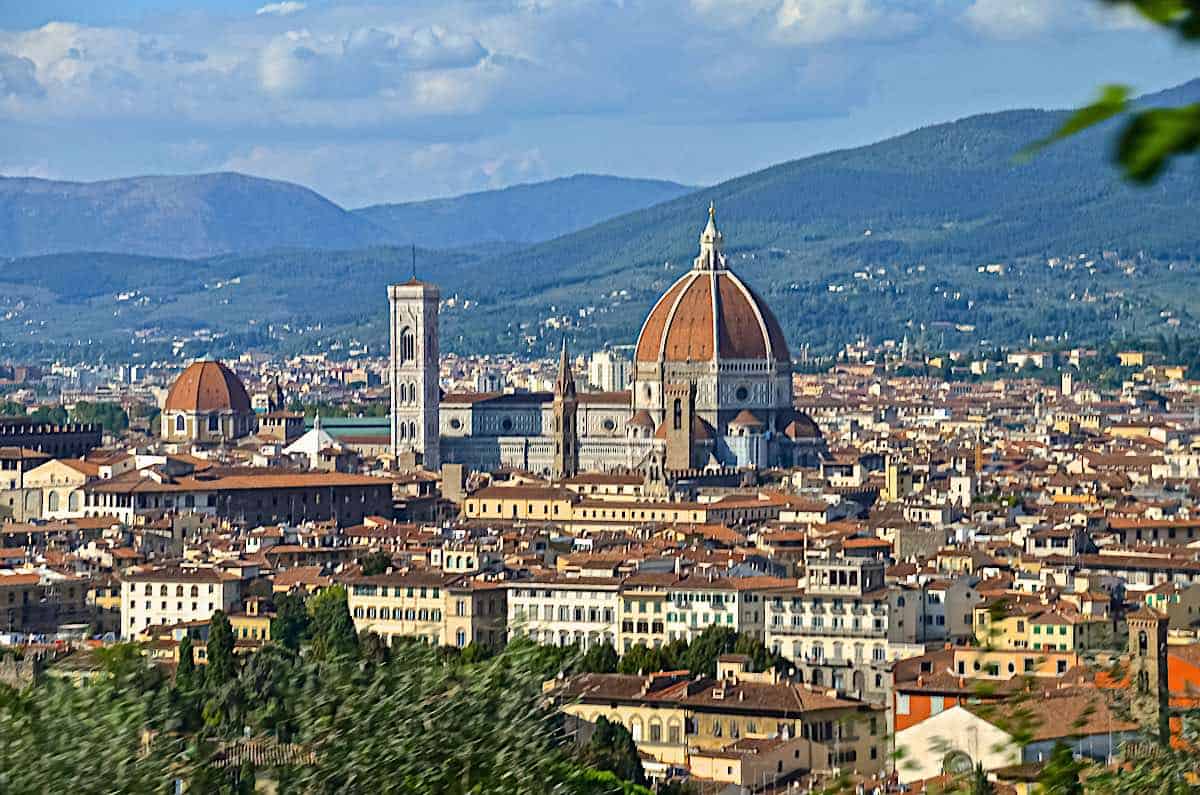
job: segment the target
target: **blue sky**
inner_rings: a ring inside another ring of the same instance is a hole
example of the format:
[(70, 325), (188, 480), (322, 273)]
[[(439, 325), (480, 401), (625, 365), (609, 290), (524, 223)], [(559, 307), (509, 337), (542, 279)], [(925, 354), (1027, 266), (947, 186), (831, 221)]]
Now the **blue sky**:
[(1097, 0), (376, 0), (205, 0), (0, 0), (0, 174), (86, 180), (151, 173), (233, 170), (306, 184), (345, 206), (442, 196), (583, 172), (664, 178), (705, 185), (792, 158), (877, 140), (927, 124), (1013, 107), (1066, 107), (1086, 101), (1103, 82), (1127, 82), (1143, 92), (1165, 88), (1200, 75), (1200, 48), (1188, 49)]

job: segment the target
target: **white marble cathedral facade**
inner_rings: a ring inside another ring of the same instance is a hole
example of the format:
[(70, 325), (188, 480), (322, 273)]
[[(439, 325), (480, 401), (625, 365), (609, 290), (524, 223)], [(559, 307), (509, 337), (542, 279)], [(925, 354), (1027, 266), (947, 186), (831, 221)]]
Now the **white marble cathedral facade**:
[(619, 392), (577, 393), (564, 349), (554, 393), (442, 393), (438, 387), (437, 287), (416, 280), (390, 287), (392, 441), (394, 453), (414, 452), (430, 470), (447, 461), (485, 472), (507, 466), (558, 477), (581, 471), (639, 471), (656, 480), (684, 471), (814, 465), (826, 451), (818, 426), (793, 406), (790, 355), (780, 326), (763, 300), (729, 268), (712, 207), (692, 268), (665, 292), (646, 318), (637, 341), (631, 390)]

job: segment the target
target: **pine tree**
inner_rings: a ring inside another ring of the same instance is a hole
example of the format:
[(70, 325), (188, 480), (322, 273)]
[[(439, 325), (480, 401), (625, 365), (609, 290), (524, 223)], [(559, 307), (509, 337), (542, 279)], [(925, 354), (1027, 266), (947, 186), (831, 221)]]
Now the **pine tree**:
[(228, 618), (222, 610), (216, 610), (211, 619), (206, 651), (208, 668), (206, 679), (210, 685), (219, 686), (233, 679), (236, 673), (236, 662), (234, 658), (234, 642), (233, 630)]
[(195, 665), (192, 641), (190, 635), (185, 635), (179, 646), (179, 662), (176, 672), (175, 682), (178, 689), (183, 690), (191, 690), (195, 685)]
[(303, 595), (282, 593), (275, 597), (276, 614), (271, 623), (271, 636), (272, 640), (293, 651), (298, 651), (309, 631), (310, 619)]
[(344, 656), (356, 656), (359, 650), (357, 633), (349, 611), (346, 590), (340, 586), (334, 586), (326, 589), (310, 600), (309, 607), (313, 640), (313, 652), (318, 658), (327, 659)]
[(616, 651), (612, 644), (607, 642), (593, 645), (582, 658), (580, 665), (580, 670), (592, 673), (615, 673), (618, 669), (619, 659)]

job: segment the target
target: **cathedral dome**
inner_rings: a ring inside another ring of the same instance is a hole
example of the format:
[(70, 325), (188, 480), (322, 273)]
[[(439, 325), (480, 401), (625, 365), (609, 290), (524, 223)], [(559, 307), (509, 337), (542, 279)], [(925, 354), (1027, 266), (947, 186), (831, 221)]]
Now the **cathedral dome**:
[(747, 285), (726, 267), (726, 258), (722, 251), (723, 237), (715, 227), (714, 209), (710, 207), (709, 223), (701, 236), (701, 250), (691, 270), (674, 283), (657, 302), (646, 319), (638, 339), (635, 357), (637, 362), (698, 362), (726, 359), (790, 362), (790, 355), (782, 330), (766, 303)]
[(176, 379), (169, 392), (163, 408), (164, 411), (203, 412), (214, 412), (229, 411), (244, 413), (252, 411), (250, 399), (240, 378), (222, 363), (215, 361), (194, 362)]

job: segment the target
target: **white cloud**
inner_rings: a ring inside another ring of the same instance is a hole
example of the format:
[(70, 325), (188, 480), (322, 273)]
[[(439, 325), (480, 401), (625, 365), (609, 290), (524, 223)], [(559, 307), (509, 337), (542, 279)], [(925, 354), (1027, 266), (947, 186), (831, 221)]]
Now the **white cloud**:
[(775, 36), (790, 43), (811, 44), (852, 38), (885, 39), (910, 32), (919, 22), (917, 15), (910, 12), (886, 8), (875, 0), (783, 0), (775, 13)]
[(1014, 40), (1055, 33), (1087, 32), (1149, 28), (1150, 24), (1129, 7), (1111, 7), (1088, 0), (973, 0), (962, 15), (967, 25), (982, 35), (1001, 40)]
[(256, 15), (260, 16), (264, 15), (285, 16), (291, 15), (307, 9), (307, 5), (302, 2), (297, 2), (294, 0), (285, 0), (282, 2), (273, 2), (262, 6), (255, 11)]
[(1042, 33), (1051, 27), (1056, 12), (1052, 5), (1064, 0), (975, 0), (965, 12), (964, 16), (968, 24), (980, 33), (997, 38), (1021, 38), (1029, 35)]
[(881, 40), (909, 33), (921, 23), (921, 16), (914, 11), (879, 0), (690, 0), (691, 7), (701, 20), (724, 29), (760, 30), (769, 41), (789, 45), (813, 45), (853, 39)]
[(441, 28), (424, 28), (409, 32), (398, 32), (375, 27), (356, 28), (343, 36), (315, 35), (307, 30), (290, 31), (271, 40), (262, 50), (259, 63), (259, 74), (262, 87), (270, 94), (285, 96), (334, 97), (359, 97), (372, 95), (384, 90), (408, 94), (414, 81), (413, 72), (424, 70), (456, 70), (478, 65), (488, 54), (486, 49), (473, 37), (448, 32)]

